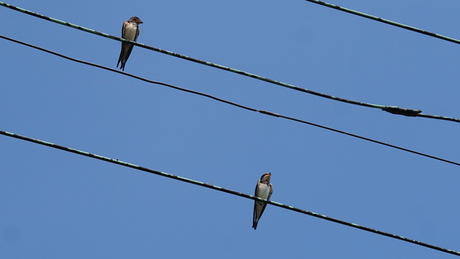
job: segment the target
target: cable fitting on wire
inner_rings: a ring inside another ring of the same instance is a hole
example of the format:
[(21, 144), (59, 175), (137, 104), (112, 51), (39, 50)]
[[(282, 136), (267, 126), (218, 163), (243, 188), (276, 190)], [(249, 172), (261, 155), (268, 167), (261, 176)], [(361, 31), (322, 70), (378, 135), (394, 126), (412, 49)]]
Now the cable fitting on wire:
[(280, 116), (279, 114), (268, 111), (262, 110), (258, 110), (258, 112), (263, 114), (270, 115), (276, 117), (280, 117)]
[(384, 108), (382, 108), (382, 110), (393, 114), (397, 114), (407, 116), (417, 116), (422, 112), (421, 110), (417, 110), (406, 108), (402, 108), (395, 106), (388, 106)]

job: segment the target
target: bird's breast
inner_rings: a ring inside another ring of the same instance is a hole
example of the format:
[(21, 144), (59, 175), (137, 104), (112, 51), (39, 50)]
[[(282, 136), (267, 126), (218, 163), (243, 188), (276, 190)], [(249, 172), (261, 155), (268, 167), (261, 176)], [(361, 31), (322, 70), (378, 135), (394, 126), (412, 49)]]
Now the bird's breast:
[(268, 199), (268, 198), (270, 191), (270, 187), (266, 184), (260, 184), (258, 189), (258, 193), (257, 196), (263, 199)]
[(137, 25), (135, 24), (131, 24), (127, 23), (129, 24), (125, 27), (124, 38), (130, 40), (135, 41), (137, 30)]

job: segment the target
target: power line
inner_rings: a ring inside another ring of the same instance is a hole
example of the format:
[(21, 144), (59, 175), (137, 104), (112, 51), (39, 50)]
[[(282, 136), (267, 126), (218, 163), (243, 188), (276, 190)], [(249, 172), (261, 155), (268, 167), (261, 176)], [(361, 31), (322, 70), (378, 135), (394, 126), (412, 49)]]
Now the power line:
[(108, 34), (53, 18), (2, 2), (0, 0), (0, 5), (20, 12), (53, 22), (73, 28), (122, 42), (128, 42), (140, 47), (158, 52), (208, 66), (228, 71), (281, 86), (291, 89), (325, 98), (350, 104), (372, 108), (376, 108), (393, 114), (402, 115), (410, 117), (420, 117), (443, 120), (451, 121), (460, 123), (460, 119), (451, 117), (435, 115), (423, 114), (421, 110), (408, 108), (402, 108), (397, 106), (393, 106), (374, 104), (356, 101), (326, 94), (303, 88), (290, 84), (271, 79), (236, 69), (205, 61), (194, 58), (173, 52), (150, 46), (140, 43), (131, 41)]
[(359, 229), (376, 234), (385, 236), (399, 240), (411, 243), (454, 255), (460, 256), (460, 252), (448, 249), (411, 239), (398, 235), (363, 226), (327, 216), (298, 208), (273, 201), (269, 201), (250, 195), (207, 183), (155, 170), (127, 162), (122, 161), (76, 149), (59, 145), (45, 141), (24, 136), (13, 133), (0, 130), (0, 134), (10, 137), (50, 147), (72, 153), (96, 159), (123, 166), (169, 178), (204, 187), (227, 193), (249, 199), (265, 201), (269, 204), (289, 210), (297, 212), (350, 227)]
[(93, 63), (72, 58), (59, 53), (55, 52), (30, 44), (1, 35), (0, 38), (2, 38), (17, 43), (51, 54), (76, 62), (96, 67), (107, 70), (137, 79), (146, 82), (161, 85), (182, 91), (198, 95), (244, 109), (251, 111), (289, 120), (313, 126), (345, 135), (360, 139), (381, 145), (422, 156), (455, 165), (460, 166), (460, 163), (453, 161), (430, 155), (420, 152), (387, 143), (369, 138), (354, 134), (318, 124), (295, 118), (268, 111), (257, 109), (220, 98), (204, 93), (157, 81), (151, 80), (121, 71)]
[(459, 40), (431, 32), (407, 25), (399, 23), (389, 20), (375, 16), (364, 13), (350, 9), (346, 8), (333, 4), (322, 1), (314, 0), (304, 0), (306, 1), (324, 6), (345, 12), (359, 16), (369, 19), (387, 24), (408, 30), (423, 34), (429, 36), (448, 41), (453, 43), (460, 44), (460, 40)]

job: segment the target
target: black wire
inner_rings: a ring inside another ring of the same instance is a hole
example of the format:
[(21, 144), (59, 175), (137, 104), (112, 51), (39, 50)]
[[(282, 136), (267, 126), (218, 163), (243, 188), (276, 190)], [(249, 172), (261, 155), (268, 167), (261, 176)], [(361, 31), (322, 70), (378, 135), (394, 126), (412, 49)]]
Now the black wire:
[(221, 102), (247, 110), (285, 119), (290, 120), (317, 127), (338, 133), (346, 135), (389, 147), (412, 153), (418, 155), (437, 160), (455, 165), (460, 166), (460, 163), (445, 159), (423, 153), (405, 148), (390, 144), (354, 134), (332, 128), (287, 116), (282, 115), (268, 111), (260, 110), (243, 105), (223, 99), (211, 95), (188, 89), (157, 81), (153, 81), (121, 71), (100, 65), (76, 59), (30, 44), (1, 35), (0, 38), (1, 38), (33, 48), (51, 54), (76, 62), (96, 67), (107, 70), (137, 79), (146, 82), (165, 86), (182, 91), (202, 96)]
[(386, 19), (375, 16), (360, 12), (350, 9), (333, 4), (322, 1), (316, 0), (304, 0), (306, 1), (317, 4), (334, 9), (345, 12), (372, 20), (390, 25), (422, 34), (432, 37), (447, 41), (458, 44), (460, 44), (460, 40), (452, 38), (435, 33), (424, 30), (414, 27), (399, 23)]
[(385, 236), (399, 240), (411, 243), (454, 255), (460, 256), (460, 252), (448, 249), (411, 239), (401, 236), (359, 225), (359, 224), (348, 222), (313, 212), (301, 209), (273, 201), (267, 201), (257, 197), (217, 186), (211, 184), (198, 181), (175, 175), (151, 169), (130, 163), (83, 151), (59, 145), (45, 141), (24, 136), (13, 133), (0, 130), (0, 134), (3, 135), (54, 148), (76, 154), (81, 155), (135, 169), (173, 179), (223, 192), (242, 197), (254, 200), (260, 200), (272, 205), (293, 211), (312, 216), (325, 220), (333, 222), (350, 227), (359, 229), (376, 234)]

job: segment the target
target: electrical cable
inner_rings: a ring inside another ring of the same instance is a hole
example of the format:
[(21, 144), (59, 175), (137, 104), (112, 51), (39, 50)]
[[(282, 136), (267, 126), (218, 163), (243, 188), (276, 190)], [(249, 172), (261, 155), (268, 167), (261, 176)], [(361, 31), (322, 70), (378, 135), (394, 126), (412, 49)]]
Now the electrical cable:
[(96, 67), (124, 75), (146, 82), (161, 85), (182, 91), (202, 96), (221, 102), (247, 110), (285, 119), (302, 123), (317, 127), (363, 140), (382, 145), (407, 152), (426, 157), (455, 165), (460, 166), (460, 163), (416, 151), (387, 143), (369, 138), (354, 134), (318, 124), (295, 118), (263, 110), (256, 109), (220, 98), (207, 94), (161, 82), (149, 80), (129, 73), (89, 62), (76, 59), (30, 44), (1, 35), (0, 38), (1, 38), (20, 44), (51, 54), (76, 62)]
[(57, 149), (76, 154), (100, 160), (119, 165), (169, 178), (204, 187), (227, 193), (249, 199), (263, 201), (275, 206), (304, 214), (350, 227), (359, 229), (376, 234), (385, 236), (414, 244), (454, 255), (460, 256), (460, 252), (448, 249), (411, 239), (398, 235), (374, 229), (357, 224), (345, 221), (298, 208), (273, 201), (269, 201), (250, 195), (210, 184), (167, 173), (140, 166), (138, 165), (99, 155), (80, 150), (59, 145), (45, 141), (24, 136), (13, 133), (0, 130), (0, 134), (5, 136), (23, 140)]
[(396, 106), (381, 105), (362, 102), (352, 100), (338, 97), (318, 92), (303, 88), (290, 84), (271, 79), (236, 69), (201, 60), (173, 52), (150, 46), (121, 38), (105, 33), (73, 24), (37, 13), (5, 3), (0, 1), (0, 5), (11, 9), (17, 11), (43, 19), (73, 28), (122, 42), (128, 42), (139, 47), (151, 50), (172, 56), (212, 67), (246, 76), (291, 89), (325, 98), (350, 104), (372, 108), (377, 108), (392, 114), (408, 116), (409, 117), (420, 117), (443, 120), (451, 121), (460, 123), (460, 119), (451, 117), (437, 115), (423, 114), (421, 110), (408, 108), (403, 108)]
[(322, 1), (314, 0), (304, 0), (306, 1), (324, 6), (345, 12), (355, 15), (359, 16), (379, 22), (380, 22), (408, 30), (422, 34), (440, 39), (448, 41), (453, 43), (460, 44), (460, 40), (452, 38), (431, 32), (407, 25), (399, 23), (389, 20), (375, 16), (364, 13), (350, 9), (346, 8), (333, 4)]

